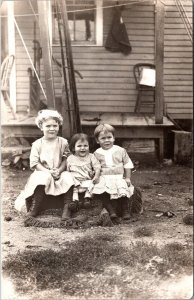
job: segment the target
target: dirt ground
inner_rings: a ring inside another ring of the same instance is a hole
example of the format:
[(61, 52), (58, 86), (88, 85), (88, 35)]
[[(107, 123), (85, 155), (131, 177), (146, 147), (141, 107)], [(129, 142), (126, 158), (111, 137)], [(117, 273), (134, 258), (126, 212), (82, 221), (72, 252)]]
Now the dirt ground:
[[(181, 244), (185, 247), (191, 246), (193, 239), (193, 226), (184, 224), (183, 217), (187, 214), (192, 213), (193, 190), (192, 181), (192, 167), (175, 165), (167, 166), (157, 164), (156, 166), (139, 166), (132, 176), (132, 181), (135, 186), (140, 188), (143, 196), (144, 208), (143, 214), (133, 219), (129, 222), (125, 224), (114, 225), (113, 227), (104, 227), (98, 226), (90, 228), (80, 228), (76, 229), (56, 228), (24, 227), (24, 221), (25, 217), (14, 210), (14, 201), (19, 193), (23, 188), (30, 173), (28, 170), (18, 170), (2, 167), (1, 177), (2, 193), (2, 236), (1, 241), (2, 261), (15, 254), (27, 250), (38, 251), (42, 249), (52, 249), (57, 251), (65, 247), (66, 243), (71, 242), (86, 236), (95, 236), (96, 233), (105, 233), (114, 235), (118, 243), (127, 249), (131, 244), (131, 242), (143, 241), (149, 243), (156, 243), (159, 247), (172, 242), (176, 242)], [(192, 260), (190, 269), (184, 270), (179, 274), (172, 274), (167, 278), (158, 277), (153, 274), (149, 274), (146, 269), (141, 273), (131, 273), (129, 267), (107, 266), (105, 275), (113, 278), (122, 272), (126, 272), (125, 285), (114, 283), (114, 288), (109, 286), (102, 286), (101, 293), (86, 294), (80, 287), (80, 294), (70, 295), (57, 289), (37, 291), (32, 291), (25, 294), (18, 294), (10, 278), (3, 275), (3, 280), (2, 299), (93, 299), (174, 299), (190, 299), (193, 294), (192, 271)], [(151, 230), (153, 234), (150, 236), (135, 236), (135, 230), (145, 227)], [(92, 279), (95, 285), (99, 282), (100, 274), (95, 274)], [(129, 290), (130, 297), (126, 298), (123, 288)], [(86, 280), (90, 280), (85, 274)], [(109, 288), (111, 291), (110, 295), (108, 292)]]

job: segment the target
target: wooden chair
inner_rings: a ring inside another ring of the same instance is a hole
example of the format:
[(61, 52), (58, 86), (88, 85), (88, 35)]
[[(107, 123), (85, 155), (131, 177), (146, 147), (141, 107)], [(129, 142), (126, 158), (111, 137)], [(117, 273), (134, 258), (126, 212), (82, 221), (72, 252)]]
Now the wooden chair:
[(13, 108), (10, 100), (9, 91), (9, 80), (10, 76), (14, 61), (14, 55), (8, 55), (3, 61), (1, 65), (1, 92), (3, 97), (4, 104), (8, 103), (7, 104), (9, 107), (11, 111), (14, 118), (16, 119), (16, 115)]
[[(143, 70), (148, 69), (150, 69), (155, 70), (155, 66), (154, 64), (146, 63), (139, 63), (133, 66), (133, 72), (136, 84), (137, 94), (137, 98), (134, 112), (139, 114), (141, 106), (151, 106), (155, 108), (155, 84), (152, 85), (154, 86), (149, 85), (149, 83), (148, 81), (148, 85), (144, 84), (141, 83), (142, 78), (142, 74)], [(145, 94), (150, 91), (152, 92), (153, 100), (154, 101), (142, 101), (142, 97), (144, 93), (145, 96)], [(152, 72), (152, 73), (156, 74), (153, 72)], [(152, 79), (153, 81), (153, 78)]]

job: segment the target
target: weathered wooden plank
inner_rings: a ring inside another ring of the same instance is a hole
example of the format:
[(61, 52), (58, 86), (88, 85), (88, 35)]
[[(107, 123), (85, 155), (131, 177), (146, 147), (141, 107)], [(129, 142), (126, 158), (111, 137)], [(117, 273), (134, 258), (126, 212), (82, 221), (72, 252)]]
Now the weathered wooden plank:
[[(104, 60), (109, 61), (112, 59), (123, 60), (129, 60), (129, 56), (125, 56), (121, 53), (111, 53), (107, 51), (102, 52), (104, 53), (98, 53), (98, 58), (97, 55), (95, 52), (85, 53), (73, 53), (73, 57), (75, 61), (79, 61), (78, 60), (82, 61), (83, 58), (86, 61), (94, 60), (94, 63), (96, 58)], [(149, 57), (149, 54), (153, 54), (154, 53), (153, 49), (149, 48), (143, 48), (143, 47), (135, 51), (135, 49), (134, 48), (134, 53), (129, 54), (134, 57), (133, 58), (141, 56), (138, 54), (144, 55)]]
[[(174, 24), (170, 23), (165, 23), (164, 28), (166, 29), (164, 30), (169, 29), (185, 29), (185, 27), (184, 23), (175, 24), (173, 23)], [(177, 32), (176, 33), (177, 35)]]
[(134, 89), (135, 85), (131, 85), (131, 87), (129, 84), (117, 83), (89, 83), (91, 84), (87, 83), (79, 83), (78, 81), (77, 86), (78, 88), (87, 89), (91, 88), (94, 89), (92, 88), (105, 89), (130, 89), (132, 86)]
[(118, 78), (102, 77), (104, 78), (96, 77), (97, 78), (91, 77), (92, 78), (88, 77), (86, 77), (83, 79), (77, 78), (77, 83), (81, 83), (79, 84), (86, 83), (113, 83), (120, 84), (118, 83), (126, 84), (124, 83), (131, 84), (131, 82), (134, 86), (135, 82), (134, 78), (121, 78), (123, 77)]
[(191, 63), (190, 62), (186, 62), (182, 63), (181, 62), (177, 63), (178, 62), (173, 62), (169, 63), (169, 61), (166, 65), (165, 63), (165, 68), (166, 70), (171, 69), (172, 71), (172, 69), (176, 70), (174, 71), (183, 69), (185, 70), (189, 69), (190, 71), (191, 67)]
[[(98, 106), (100, 107), (96, 106), (90, 107), (87, 105), (85, 106), (80, 106), (80, 111), (83, 112), (110, 112), (110, 106)], [(134, 113), (134, 107), (129, 107), (115, 106), (111, 106), (111, 112), (119, 112), (124, 113), (128, 112), (130, 113)], [(148, 109), (146, 112), (148, 112), (152, 113), (152, 111)]]
[(185, 52), (187, 51), (184, 52), (180, 51), (182, 52), (165, 52), (165, 57), (174, 58), (183, 58), (181, 57), (185, 58), (183, 59), (192, 58), (192, 52), (188, 51), (190, 52)]
[[(164, 88), (165, 92), (166, 90), (171, 91), (182, 91), (183, 89), (184, 88), (180, 85), (176, 86), (165, 86)], [(186, 89), (188, 91), (192, 91), (193, 89), (194, 88), (190, 85), (191, 86), (187, 86)]]
[(132, 95), (135, 97), (136, 97), (137, 91), (134, 89), (122, 89), (124, 90), (116, 89), (117, 90), (109, 89), (99, 89), (94, 88), (90, 89), (78, 89), (78, 94), (81, 95), (100, 95), (100, 94), (105, 96), (108, 95), (129, 95), (127, 96)]
[(187, 34), (187, 30), (184, 28), (173, 28), (175, 29), (171, 28), (169, 29), (165, 29), (165, 34), (168, 35), (176, 35), (174, 36), (179, 35), (183, 35)]
[(181, 114), (179, 115), (187, 114), (191, 113), (192, 115), (192, 108), (185, 108), (179, 107), (181, 108), (172, 107), (174, 108), (168, 108), (168, 111), (171, 115), (172, 113), (175, 114)]
[(182, 46), (184, 45), (186, 47), (192, 47), (191, 44), (190, 40), (184, 40), (184, 42), (181, 40), (166, 40), (165, 38), (164, 45), (167, 46), (172, 46), (170, 45), (178, 46)]
[(139, 16), (135, 17), (134, 16), (132, 13), (130, 17), (128, 14), (125, 18), (125, 23), (127, 24), (128, 22), (135, 23), (147, 23), (154, 24), (153, 15), (151, 17), (151, 15), (147, 17), (137, 15)]
[(181, 70), (175, 69), (166, 69), (165, 67), (164, 72), (165, 77), (167, 75), (172, 75), (170, 74), (174, 75), (178, 75), (176, 76), (181, 75), (179, 76), (183, 75), (181, 76), (185, 75), (188, 75), (192, 76), (193, 73), (191, 68), (185, 69), (179, 69)]
[(155, 58), (156, 72), (156, 79), (155, 100), (155, 120), (156, 124), (162, 124), (163, 122), (163, 110), (164, 104), (163, 83), (163, 71), (164, 53), (164, 49), (163, 51), (164, 45), (164, 8), (163, 3), (157, 1), (156, 6), (156, 16), (155, 20), (156, 40), (156, 54)]
[[(168, 102), (168, 103), (167, 107), (170, 108), (174, 108), (179, 109), (177, 108), (182, 108), (182, 103), (180, 102)], [(193, 105), (190, 103), (188, 103), (184, 102), (184, 109), (190, 108), (189, 109), (193, 108)]]
[[(90, 101), (92, 102), (91, 106), (95, 101), (109, 101), (116, 102), (118, 101), (122, 103), (123, 102), (127, 102), (136, 101), (136, 99), (135, 95), (118, 95), (120, 94), (114, 95), (106, 95), (102, 94), (96, 95), (87, 95), (79, 94), (79, 100), (82, 101)], [(150, 96), (145, 97), (145, 98), (149, 99), (152, 97)]]
[(170, 24), (170, 23), (179, 24), (181, 21), (182, 20), (178, 17), (173, 18), (169, 17), (167, 17), (165, 18), (166, 22)]
[[(166, 18), (179, 18), (181, 20), (180, 14), (177, 8), (177, 11), (167, 10), (166, 11)], [(192, 16), (192, 11), (187, 11), (186, 13), (188, 18), (191, 18)]]
[(172, 81), (168, 80), (166, 80), (164, 81), (166, 88), (169, 86), (174, 86), (181, 85), (184, 90), (184, 86), (186, 90), (187, 85), (188, 86), (191, 86), (192, 84), (192, 80), (185, 81), (181, 80), (172, 80), (174, 81), (170, 80)]
[(175, 113), (173, 111), (169, 111), (169, 114), (170, 112), (172, 116), (175, 120), (177, 119), (181, 119), (179, 120), (184, 119), (190, 119), (192, 120), (193, 118), (193, 114), (191, 110), (191, 112), (187, 112), (181, 113), (183, 112)]
[[(125, 21), (125, 24), (127, 28), (127, 30), (130, 29), (136, 29), (134, 30), (141, 29), (142, 31), (146, 30), (150, 30), (152, 31), (154, 30), (153, 25), (153, 23), (130, 23), (132, 22), (126, 23)], [(111, 28), (110, 27), (111, 23), (110, 25), (106, 24), (104, 27), (105, 31), (108, 31), (106, 30)]]
[[(182, 98), (185, 97), (183, 98), (188, 98), (188, 101), (192, 103), (191, 100), (191, 98), (193, 95), (192, 91), (183, 90), (181, 91), (171, 91), (165, 90), (165, 100), (168, 96), (170, 100), (171, 99), (174, 97), (176, 100), (177, 101), (178, 101), (178, 97)], [(181, 98), (180, 101), (182, 101)]]
[(179, 40), (183, 42), (184, 41), (185, 41), (189, 40), (189, 36), (185, 34), (180, 35), (178, 34), (176, 35), (165, 35), (165, 39), (168, 40), (174, 40), (178, 41)]
[(188, 63), (192, 64), (192, 58), (188, 58), (182, 57), (184, 58), (172, 57), (165, 57), (164, 59), (165, 63), (182, 63), (180, 64), (184, 63)]
[[(126, 65), (128, 61), (124, 56), (123, 59), (118, 59), (116, 55), (115, 54), (115, 58), (108, 60), (110, 59), (97, 59), (99, 58), (89, 60), (77, 58), (74, 58), (75, 66), (82, 65), (91, 65), (96, 67), (97, 68), (101, 65), (119, 65), (121, 70), (122, 66), (126, 66)], [(143, 62), (148, 61), (146, 60), (150, 61), (153, 60), (153, 55), (149, 54), (133, 55), (132, 53), (131, 58), (132, 60), (133, 58), (133, 63), (135, 64), (142, 61)]]
[(169, 81), (171, 82), (171, 80), (178, 81), (180, 80), (181, 82), (183, 79), (183, 82), (188, 81), (189, 81), (190, 84), (192, 80), (192, 77), (190, 73), (189, 75), (183, 74), (185, 75), (181, 74), (177, 74), (173, 75), (171, 74), (166, 75), (164, 76), (164, 80), (166, 80), (166, 84), (168, 80)]
[(114, 106), (119, 107), (117, 106), (128, 107), (133, 107), (134, 110), (135, 104), (135, 98), (133, 102), (131, 101), (123, 101), (119, 99), (119, 96), (117, 99), (113, 101), (109, 100), (110, 101), (103, 99), (105, 100), (99, 100), (95, 102), (96, 101), (90, 101), (92, 100), (91, 98), (87, 100), (83, 100), (79, 99), (80, 106), (81, 105), (88, 105), (89, 107), (96, 106), (94, 107), (109, 106), (110, 107)]
[(186, 45), (182, 46), (184, 45), (179, 46), (175, 45), (175, 46), (170, 45), (172, 46), (164, 46), (165, 53), (168, 55), (169, 52), (174, 52), (172, 53), (179, 52), (175, 55), (179, 55), (180, 52), (184, 52), (183, 53), (187, 52), (191, 53), (192, 51), (191, 46), (184, 46)]

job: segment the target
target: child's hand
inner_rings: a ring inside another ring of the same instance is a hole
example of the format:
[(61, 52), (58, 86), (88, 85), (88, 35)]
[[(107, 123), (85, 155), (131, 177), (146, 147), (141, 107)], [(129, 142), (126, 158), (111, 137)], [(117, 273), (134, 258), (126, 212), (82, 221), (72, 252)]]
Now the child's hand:
[(97, 176), (95, 176), (92, 181), (94, 184), (100, 183), (99, 182), (99, 177)]
[(51, 172), (51, 174), (55, 180), (59, 179), (60, 177), (60, 173), (58, 169), (52, 169)]
[(130, 178), (125, 178), (125, 180), (127, 184), (127, 186), (129, 186), (130, 188), (131, 184), (132, 186)]

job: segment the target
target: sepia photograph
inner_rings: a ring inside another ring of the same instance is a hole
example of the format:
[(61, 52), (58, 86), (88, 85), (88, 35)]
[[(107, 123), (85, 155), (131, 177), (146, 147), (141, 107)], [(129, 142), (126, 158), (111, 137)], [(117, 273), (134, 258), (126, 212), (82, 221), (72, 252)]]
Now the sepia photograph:
[(156, 300), (165, 299), (174, 300), (193, 299), (193, 89), (193, 0), (0, 0), (1, 40), (1, 234), (1, 300)]

